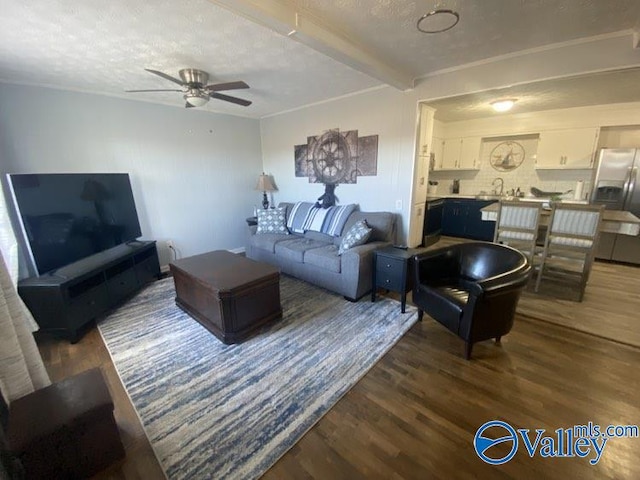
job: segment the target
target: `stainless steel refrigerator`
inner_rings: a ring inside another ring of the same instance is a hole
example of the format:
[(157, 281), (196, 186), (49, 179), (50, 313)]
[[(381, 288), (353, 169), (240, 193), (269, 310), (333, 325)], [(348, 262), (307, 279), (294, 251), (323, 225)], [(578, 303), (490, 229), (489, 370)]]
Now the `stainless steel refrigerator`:
[[(601, 149), (599, 154), (597, 167), (592, 185), (591, 203), (605, 205), (605, 209), (616, 210), (626, 210), (640, 218), (640, 149)], [(640, 264), (640, 236), (634, 236), (607, 233), (603, 233), (600, 237), (596, 257), (610, 260)]]

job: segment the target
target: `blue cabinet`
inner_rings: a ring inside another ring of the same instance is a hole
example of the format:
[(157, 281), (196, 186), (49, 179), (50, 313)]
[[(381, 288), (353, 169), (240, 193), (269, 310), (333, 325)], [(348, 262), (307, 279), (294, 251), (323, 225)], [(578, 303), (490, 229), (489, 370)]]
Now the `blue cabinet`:
[(442, 235), (458, 237), (465, 237), (465, 222), (468, 215), (468, 202), (464, 200), (460, 200), (446, 199), (443, 207), (442, 228)]
[(494, 202), (469, 199), (446, 199), (443, 207), (442, 228), (442, 235), (473, 239), (487, 241), (492, 241), (495, 227), (495, 222), (489, 221), (483, 221), (481, 217), (481, 209)]

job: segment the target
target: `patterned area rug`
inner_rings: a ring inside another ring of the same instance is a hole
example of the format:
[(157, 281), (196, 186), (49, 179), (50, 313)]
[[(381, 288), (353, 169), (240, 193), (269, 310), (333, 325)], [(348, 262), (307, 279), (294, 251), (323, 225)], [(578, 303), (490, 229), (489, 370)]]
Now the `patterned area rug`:
[(175, 293), (172, 278), (155, 282), (98, 325), (118, 372), (142, 421), (150, 441), (169, 479), (214, 478), (258, 478), (288, 450), (395, 344), (417, 319), (416, 310), (409, 306), (406, 314), (401, 314), (399, 302), (383, 298), (372, 304), (366, 297), (356, 303), (348, 302), (340, 296), (289, 277), (281, 276), (283, 319), (272, 324), (241, 344), (225, 345), (175, 305)]

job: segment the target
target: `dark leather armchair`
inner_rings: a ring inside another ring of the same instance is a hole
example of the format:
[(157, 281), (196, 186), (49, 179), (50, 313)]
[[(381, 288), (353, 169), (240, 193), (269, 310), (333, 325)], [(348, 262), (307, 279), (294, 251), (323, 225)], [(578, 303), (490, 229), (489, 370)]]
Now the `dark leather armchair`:
[(414, 279), (413, 300), (419, 311), (419, 321), (425, 312), (460, 337), (466, 342), (465, 358), (469, 360), (474, 342), (494, 338), (499, 342), (502, 335), (507, 334), (512, 328), (516, 306), (522, 291), (528, 282), (532, 269), (526, 256), (513, 248), (503, 245), (488, 243), (475, 242), (459, 244), (419, 254), (414, 257)]

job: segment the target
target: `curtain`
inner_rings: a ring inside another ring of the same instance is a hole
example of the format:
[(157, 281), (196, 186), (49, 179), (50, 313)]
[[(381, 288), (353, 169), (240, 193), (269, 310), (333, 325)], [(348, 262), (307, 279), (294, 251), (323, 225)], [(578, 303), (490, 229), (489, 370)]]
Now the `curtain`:
[(15, 285), (18, 277), (18, 253), (17, 244), (7, 211), (4, 194), (0, 189), (0, 377), (0, 391), (7, 403), (18, 398), (50, 384), (50, 381), (32, 334), (38, 327), (31, 314), (18, 295)]

